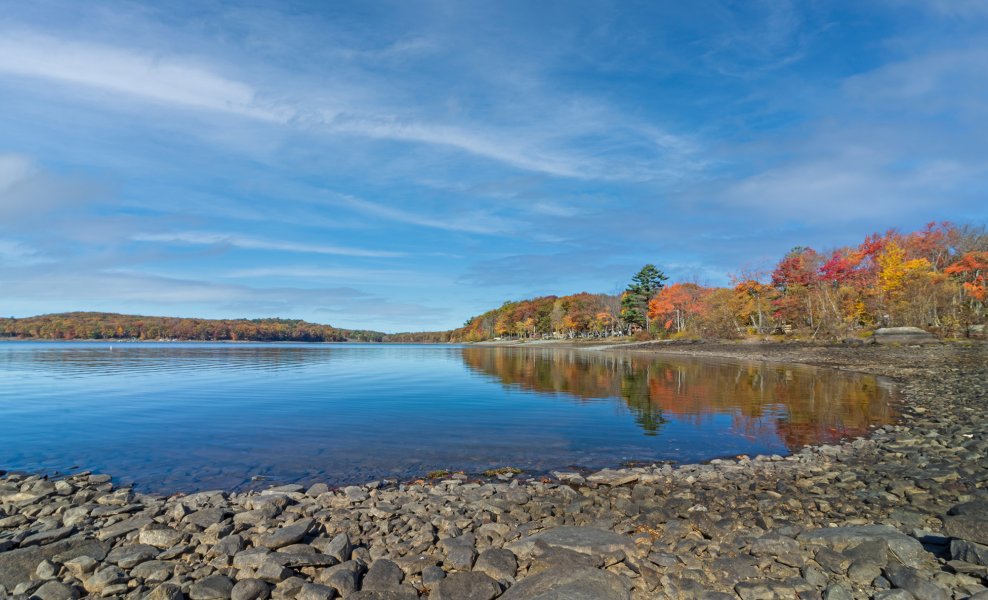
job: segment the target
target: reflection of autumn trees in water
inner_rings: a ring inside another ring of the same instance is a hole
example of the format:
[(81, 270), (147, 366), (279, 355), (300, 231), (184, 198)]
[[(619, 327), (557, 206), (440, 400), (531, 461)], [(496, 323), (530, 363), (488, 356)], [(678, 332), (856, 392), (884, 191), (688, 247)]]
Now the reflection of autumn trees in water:
[(706, 421), (727, 416), (733, 420), (734, 430), (747, 437), (779, 436), (790, 450), (809, 444), (830, 443), (847, 436), (864, 435), (871, 426), (892, 422), (895, 415), (889, 404), (891, 391), (873, 376), (791, 366), (612, 354), (554, 349), (516, 348), (464, 348), (463, 361), (474, 370), (495, 376), (507, 385), (515, 385), (527, 390), (564, 393), (583, 401), (617, 398), (622, 399), (647, 435), (655, 435), (669, 417), (701, 426)]

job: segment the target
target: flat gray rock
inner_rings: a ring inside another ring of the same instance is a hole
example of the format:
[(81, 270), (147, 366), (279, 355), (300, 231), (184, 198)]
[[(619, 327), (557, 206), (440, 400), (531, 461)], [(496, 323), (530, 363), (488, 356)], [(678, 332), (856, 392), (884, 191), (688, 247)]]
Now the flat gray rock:
[(929, 566), (934, 557), (926, 551), (919, 541), (900, 532), (891, 526), (883, 525), (867, 525), (817, 529), (803, 533), (798, 536), (799, 541), (824, 545), (835, 551), (840, 551), (857, 546), (865, 542), (880, 540), (886, 543), (893, 554), (904, 564), (911, 567), (921, 568)]
[(0, 553), (0, 584), (11, 590), (19, 583), (29, 582), (37, 568), (38, 564), (47, 559), (51, 559), (57, 556), (63, 562), (82, 556), (89, 556), (97, 560), (102, 560), (106, 555), (107, 550), (105, 546), (96, 540), (76, 536), (42, 546), (33, 546)]
[(66, 585), (57, 581), (48, 581), (38, 588), (31, 597), (32, 599), (43, 600), (74, 600), (80, 597), (77, 589)]
[(314, 520), (306, 518), (289, 525), (260, 536), (258, 539), (258, 545), (273, 549), (279, 548), (300, 542), (313, 526)]
[(977, 565), (988, 566), (988, 546), (983, 545), (968, 541), (959, 539), (953, 539), (950, 544), (951, 559), (958, 560)]
[(160, 553), (156, 547), (145, 544), (133, 544), (116, 547), (107, 554), (106, 561), (117, 565), (125, 569), (130, 569), (142, 563), (155, 558)]
[(267, 583), (257, 579), (252, 578), (238, 581), (234, 586), (231, 592), (231, 600), (266, 600), (270, 595), (270, 587)]
[(434, 586), (429, 596), (430, 600), (492, 600), (500, 595), (501, 587), (498, 582), (486, 574), (478, 572), (459, 572), (450, 574)]
[(189, 591), (189, 597), (193, 600), (224, 600), (230, 598), (233, 590), (234, 584), (229, 578), (221, 575), (214, 575), (193, 583)]
[(918, 598), (924, 600), (950, 600), (951, 596), (947, 591), (929, 579), (925, 577), (918, 571), (909, 567), (896, 564), (888, 566), (885, 572), (886, 577), (894, 586), (908, 591)]
[(880, 344), (912, 344), (935, 343), (939, 341), (934, 335), (918, 327), (890, 327), (877, 329), (874, 333), (874, 340)]
[(520, 581), (500, 597), (501, 600), (630, 600), (631, 584), (627, 579), (606, 571), (595, 569), (551, 569)]
[(978, 499), (953, 506), (948, 512), (948, 516), (944, 520), (944, 528), (948, 535), (952, 537), (969, 541), (988, 546), (988, 501)]
[(496, 580), (503, 581), (513, 581), (517, 573), (517, 560), (515, 556), (511, 551), (501, 548), (491, 548), (481, 553), (476, 561), (474, 567), (474, 571), (485, 573)]
[(391, 561), (386, 559), (378, 559), (371, 564), (367, 572), (364, 576), (362, 586), (363, 590), (375, 591), (390, 590), (398, 588), (401, 584), (404, 578), (404, 574), (398, 565)]
[(151, 592), (144, 596), (144, 600), (184, 600), (185, 596), (178, 585), (171, 583), (164, 583), (154, 588)]
[(378, 591), (358, 591), (346, 596), (346, 600), (418, 600), (418, 595), (413, 589), (402, 589), (398, 590)]
[(607, 530), (590, 527), (581, 527), (565, 526), (543, 531), (505, 546), (516, 555), (525, 556), (530, 554), (538, 543), (551, 547), (557, 547), (571, 550), (585, 554), (596, 555), (605, 555), (620, 551), (629, 552), (634, 548), (632, 538)]

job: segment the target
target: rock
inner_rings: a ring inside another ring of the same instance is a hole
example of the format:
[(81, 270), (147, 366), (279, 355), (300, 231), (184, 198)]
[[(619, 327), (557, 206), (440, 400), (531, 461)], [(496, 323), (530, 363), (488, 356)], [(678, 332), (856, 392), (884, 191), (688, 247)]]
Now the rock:
[(267, 557), (256, 570), (255, 574), (257, 578), (270, 583), (279, 583), (293, 577), (293, 572), (289, 569)]
[(266, 600), (270, 595), (270, 586), (265, 582), (255, 578), (249, 578), (238, 581), (231, 590), (231, 600)]
[(988, 566), (988, 546), (983, 545), (968, 541), (959, 539), (953, 539), (950, 543), (950, 553), (952, 559), (984, 566)]
[(637, 481), (641, 475), (634, 473), (628, 473), (609, 469), (605, 469), (596, 473), (589, 475), (586, 479), (588, 482), (597, 483), (613, 486), (618, 486)]
[(158, 549), (153, 546), (142, 544), (135, 544), (116, 547), (107, 554), (106, 561), (117, 565), (125, 569), (129, 569), (141, 563), (154, 558), (159, 554)]
[(852, 582), (862, 586), (871, 584), (877, 578), (882, 575), (882, 568), (876, 564), (866, 560), (856, 560), (848, 567), (848, 577)]
[(332, 566), (338, 563), (337, 559), (331, 556), (316, 552), (306, 553), (290, 553), (282, 551), (278, 551), (270, 554), (268, 558), (284, 566), (292, 568), (315, 567), (323, 567)]
[(770, 556), (784, 558), (800, 554), (800, 545), (796, 540), (775, 534), (769, 534), (753, 540), (750, 552), (753, 556)]
[(306, 582), (296, 596), (296, 600), (331, 600), (336, 597), (336, 589), (322, 585)]
[(213, 525), (219, 524), (229, 517), (231, 513), (228, 509), (220, 507), (203, 509), (187, 514), (182, 521), (199, 529), (204, 530)]
[(444, 562), (445, 566), (451, 569), (465, 571), (471, 569), (477, 555), (476, 550), (473, 545), (460, 545), (446, 546), (446, 558)]
[(354, 560), (350, 560), (323, 570), (319, 576), (319, 582), (333, 587), (342, 596), (346, 596), (354, 592), (358, 589), (360, 576), (362, 572), (361, 564)]
[(307, 518), (297, 521), (292, 524), (262, 535), (257, 539), (257, 544), (272, 549), (276, 549), (300, 542), (313, 526), (314, 520)]
[(370, 567), (364, 577), (361, 589), (373, 591), (394, 589), (400, 586), (404, 578), (404, 572), (393, 562), (386, 559), (377, 559)]
[(75, 532), (75, 526), (69, 526), (40, 532), (28, 536), (23, 539), (20, 544), (21, 548), (35, 545), (45, 545), (68, 537)]
[(596, 569), (551, 569), (524, 579), (507, 590), (499, 599), (503, 600), (630, 600), (631, 583), (624, 578), (609, 572)]
[(152, 528), (147, 528), (141, 531), (139, 535), (138, 541), (142, 544), (153, 546), (160, 549), (167, 549), (179, 543), (183, 537), (182, 533), (172, 528), (168, 527), (159, 526)]
[(44, 580), (54, 578), (58, 571), (57, 567), (48, 560), (43, 560), (37, 567), (35, 572), (37, 579)]
[(317, 545), (315, 540), (312, 545), (325, 554), (332, 556), (342, 563), (351, 560), (352, 544), (348, 534), (342, 533), (334, 537), (325, 544)]
[(405, 588), (398, 590), (376, 591), (362, 591), (356, 592), (346, 597), (347, 600), (417, 600), (418, 595), (413, 589)]
[(878, 540), (885, 542), (896, 557), (909, 567), (922, 568), (928, 566), (932, 563), (933, 558), (916, 539), (910, 537), (889, 526), (883, 525), (864, 525), (817, 529), (799, 535), (798, 539), (807, 543), (824, 545), (831, 549), (839, 551), (868, 542)]
[(915, 344), (938, 343), (939, 340), (932, 334), (918, 327), (890, 327), (877, 329), (874, 333), (873, 338), (878, 344)]
[(174, 568), (172, 564), (163, 561), (155, 560), (149, 560), (138, 565), (130, 570), (130, 576), (151, 583), (163, 582), (170, 578), (174, 572)]
[(517, 560), (515, 556), (511, 551), (501, 548), (491, 548), (481, 553), (477, 559), (473, 568), (474, 571), (484, 573), (496, 580), (513, 583), (517, 570)]
[(189, 591), (189, 598), (192, 600), (203, 600), (226, 599), (230, 598), (233, 590), (234, 584), (228, 577), (221, 575), (212, 575), (196, 582), (191, 585)]
[(30, 581), (38, 566), (42, 560), (58, 558), (61, 563), (82, 556), (88, 556), (97, 560), (102, 560), (106, 555), (106, 547), (100, 542), (80, 536), (75, 536), (43, 546), (35, 546), (0, 552), (0, 584), (11, 591), (17, 584)]
[(31, 597), (31, 600), (75, 600), (80, 597), (77, 589), (57, 581), (48, 581), (38, 588)]
[(184, 600), (185, 596), (178, 585), (171, 583), (162, 583), (154, 588), (151, 592), (144, 596), (144, 600)]
[(114, 566), (109, 566), (98, 570), (82, 583), (86, 591), (92, 594), (100, 595), (110, 586), (114, 584), (121, 583), (126, 581), (126, 577), (120, 569)]
[(423, 569), (421, 575), (423, 585), (428, 589), (432, 589), (434, 585), (444, 579), (446, 575), (444, 571), (437, 566), (430, 566)]
[(606, 555), (618, 552), (632, 553), (634, 547), (632, 539), (608, 530), (590, 527), (563, 526), (552, 529), (521, 539), (506, 546), (513, 553), (520, 556), (526, 556), (530, 554), (538, 541), (550, 547), (557, 547), (571, 550), (585, 554), (596, 555)]
[(151, 519), (147, 517), (134, 517), (114, 524), (98, 531), (96, 537), (100, 540), (105, 541), (109, 541), (127, 534), (133, 531), (136, 531), (152, 523)]
[(429, 600), (492, 600), (501, 594), (501, 587), (498, 582), (485, 573), (473, 572), (463, 572), (461, 573), (453, 573), (437, 583), (432, 589)]
[(892, 564), (885, 568), (885, 575), (894, 587), (905, 589), (921, 600), (950, 600), (952, 595), (935, 583), (921, 576), (919, 571), (913, 568), (897, 564)]
[(915, 596), (911, 593), (902, 589), (896, 589), (894, 590), (886, 590), (878, 592), (873, 596), (874, 600), (916, 600)]
[(63, 565), (68, 572), (73, 576), (81, 580), (94, 571), (98, 564), (96, 560), (88, 556), (81, 556), (66, 561)]
[(439, 561), (433, 556), (419, 554), (421, 555), (407, 556), (394, 559), (395, 564), (399, 566), (404, 573), (406, 577), (420, 574), (422, 570), (430, 566), (437, 566)]
[(948, 511), (948, 515), (944, 520), (944, 528), (949, 536), (970, 541), (984, 545), (988, 545), (988, 501), (978, 500), (960, 504), (953, 507)]
[(563, 548), (546, 546), (538, 543), (532, 554), (532, 562), (529, 568), (528, 575), (554, 568), (575, 569), (603, 567), (604, 562), (603, 557), (585, 554), (576, 551)]
[(826, 588), (823, 594), (823, 600), (853, 600), (853, 597), (850, 591), (842, 585), (838, 584), (832, 584)]

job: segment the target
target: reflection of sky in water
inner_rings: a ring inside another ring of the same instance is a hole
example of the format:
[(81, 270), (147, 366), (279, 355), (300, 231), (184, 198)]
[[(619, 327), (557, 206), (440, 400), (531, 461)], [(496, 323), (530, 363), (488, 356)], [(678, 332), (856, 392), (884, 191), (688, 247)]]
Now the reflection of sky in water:
[(874, 378), (819, 370), (665, 358), (623, 357), (586, 352), (440, 346), (36, 343), (0, 343), (0, 468), (33, 470), (81, 468), (103, 470), (151, 490), (239, 487), (258, 474), (279, 481), (359, 482), (382, 477), (409, 477), (437, 468), (477, 470), (506, 464), (537, 472), (574, 465), (596, 468), (630, 460), (698, 461), (725, 455), (787, 452), (787, 447), (864, 433), (870, 425), (891, 420), (887, 386)]

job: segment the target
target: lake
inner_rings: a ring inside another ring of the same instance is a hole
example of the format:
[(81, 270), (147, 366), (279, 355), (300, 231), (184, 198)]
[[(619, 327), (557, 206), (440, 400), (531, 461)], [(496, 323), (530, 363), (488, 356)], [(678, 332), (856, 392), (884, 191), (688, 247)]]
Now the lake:
[(514, 466), (532, 475), (570, 467), (594, 469), (635, 461), (697, 462), (723, 456), (787, 453), (800, 447), (868, 434), (869, 428), (895, 421), (895, 392), (889, 381), (872, 376), (805, 367), (549, 348), (422, 345), (31, 342), (1, 342), (0, 347), (0, 469), (55, 472), (83, 469), (111, 473), (117, 481), (155, 492), (236, 489), (291, 482), (360, 483), (383, 478), (409, 479), (440, 468), (475, 473), (494, 467)]

